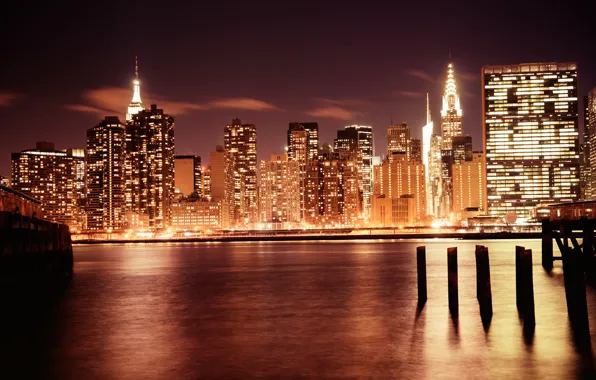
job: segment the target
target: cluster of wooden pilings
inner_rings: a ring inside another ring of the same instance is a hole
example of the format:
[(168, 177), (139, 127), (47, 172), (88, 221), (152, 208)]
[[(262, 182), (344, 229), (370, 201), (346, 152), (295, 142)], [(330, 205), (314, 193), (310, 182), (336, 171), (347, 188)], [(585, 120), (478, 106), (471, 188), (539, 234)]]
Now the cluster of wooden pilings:
[(27, 275), (31, 275), (35, 278), (50, 277), (68, 277), (72, 275), (73, 263), (72, 243), (68, 226), (9, 212), (0, 212), (0, 279), (18, 279)]
[[(579, 254), (569, 251), (563, 255), (565, 287), (569, 318), (574, 329), (585, 334), (589, 337), (588, 317), (584, 276)], [(535, 308), (533, 282), (532, 250), (516, 245), (515, 250), (516, 282), (516, 303), (519, 314), (523, 321), (524, 330), (533, 331), (535, 327)], [(490, 322), (493, 313), (489, 255), (488, 248), (478, 244), (475, 248), (476, 266), (477, 298), (479, 305), (480, 313), (483, 323)], [(457, 247), (447, 248), (448, 291), (449, 309), (452, 316), (457, 318), (459, 305), (458, 288), (458, 280)], [(426, 249), (423, 245), (417, 248), (418, 298), (418, 304), (421, 309), (427, 301)]]

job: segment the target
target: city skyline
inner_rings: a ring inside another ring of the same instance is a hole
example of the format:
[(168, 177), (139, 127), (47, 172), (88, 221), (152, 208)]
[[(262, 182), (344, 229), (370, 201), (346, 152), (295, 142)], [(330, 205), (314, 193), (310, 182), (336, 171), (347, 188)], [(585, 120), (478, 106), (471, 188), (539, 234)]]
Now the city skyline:
[[(439, 13), (457, 14), (461, 24), (471, 29), (480, 26), (482, 18), (459, 6), (428, 14), (414, 5), (402, 6), (394, 5), (384, 11), (363, 9), (367, 16), (356, 27), (346, 28), (341, 26), (360, 19), (360, 14), (348, 6), (337, 9), (326, 3), (312, 12), (312, 25), (299, 33), (290, 28), (294, 20), (309, 12), (307, 5), (296, 15), (283, 13), (264, 17), (262, 9), (209, 5), (206, 12), (186, 12), (205, 21), (201, 26), (185, 26), (186, 15), (172, 10), (172, 20), (182, 24), (178, 31), (160, 34), (146, 30), (138, 43), (131, 47), (128, 36), (137, 29), (152, 7), (121, 7), (121, 15), (138, 14), (138, 21), (133, 17), (118, 31), (99, 32), (104, 14), (100, 9), (59, 8), (29, 12), (26, 20), (16, 16), (3, 26), (22, 32), (9, 41), (4, 69), (0, 74), (0, 113), (7, 124), (16, 126), (23, 133), (15, 134), (5, 127), (0, 134), (0, 175), (9, 176), (9, 153), (28, 148), (32, 141), (51, 140), (60, 148), (81, 148), (85, 146), (85, 131), (107, 116), (115, 115), (124, 120), (134, 74), (134, 57), (139, 55), (139, 75), (145, 108), (154, 103), (176, 118), (177, 135), (176, 154), (191, 154), (205, 157), (223, 138), (222, 124), (236, 117), (259, 127), (258, 161), (284, 150), (287, 123), (293, 121), (314, 121), (320, 124), (321, 142), (332, 143), (336, 131), (347, 125), (372, 125), (375, 136), (376, 155), (385, 150), (383, 132), (393, 118), (395, 124), (405, 120), (412, 128), (414, 137), (421, 138), (420, 128), (426, 119), (425, 94), (429, 92), (433, 119), (438, 122), (446, 68), (451, 50), (464, 113), (463, 133), (472, 135), (475, 150), (481, 150), (481, 91), (480, 74), (483, 65), (529, 62), (576, 61), (580, 72), (579, 93), (584, 95), (596, 82), (590, 68), (596, 64), (581, 41), (583, 24), (578, 8), (560, 11), (540, 10), (541, 16), (516, 30), (492, 36), (490, 44), (484, 45), (480, 36), (450, 29)], [(218, 22), (243, 13), (261, 26), (241, 33), (226, 27), (219, 35), (204, 33), (216, 28), (221, 31)], [(53, 12), (60, 12), (78, 32), (67, 36), (66, 25), (48, 29), (46, 45), (31, 49)], [(531, 47), (524, 42), (538, 36), (559, 14), (561, 31), (553, 40), (536, 42)], [(419, 38), (411, 43), (388, 22), (396, 15)], [(558, 52), (550, 48), (563, 40), (565, 48)], [(233, 57), (244, 57), (243, 63), (230, 65)], [(513, 38), (521, 30), (528, 35), (519, 41)], [(422, 26), (417, 23), (422, 15), (429, 16)], [(104, 109), (111, 112), (93, 113), (92, 107)], [(169, 41), (181, 40), (180, 46), (172, 46)], [(259, 46), (250, 41), (261, 36)], [(170, 49), (166, 55), (161, 52), (166, 44)], [(276, 27), (276, 37), (270, 34), (271, 27)], [(521, 8), (531, 9), (531, 4), (520, 4)], [(117, 113), (110, 108), (118, 104)]]

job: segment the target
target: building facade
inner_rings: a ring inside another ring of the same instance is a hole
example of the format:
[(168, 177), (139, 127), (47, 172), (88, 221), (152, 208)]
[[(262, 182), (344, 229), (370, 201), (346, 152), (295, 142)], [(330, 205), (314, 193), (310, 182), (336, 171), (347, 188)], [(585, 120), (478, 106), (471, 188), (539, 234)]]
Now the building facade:
[(576, 63), (534, 63), (502, 66), (485, 66), (482, 71), (483, 95), (483, 117), (484, 149), (486, 156), (486, 177), (489, 215), (501, 217), (511, 214), (524, 218), (531, 216), (535, 207), (542, 204), (577, 201), (579, 196), (579, 165), (577, 67)]
[(175, 187), (176, 193), (186, 197), (194, 193), (202, 197), (202, 174), (201, 159), (199, 156), (189, 155), (178, 155), (174, 157), (175, 179)]
[(236, 203), (235, 196), (236, 177), (235, 173), (234, 156), (231, 152), (226, 151), (222, 146), (217, 146), (215, 151), (210, 153), (209, 179), (210, 189), (210, 199), (220, 203), (221, 215), (221, 228), (233, 228), (235, 225), (235, 207)]
[(156, 229), (166, 228), (170, 225), (171, 219), (170, 211), (175, 192), (174, 175), (174, 119), (152, 104), (150, 109), (140, 111), (132, 116), (126, 127), (126, 198), (128, 210), (134, 213), (148, 215), (150, 227)]
[(221, 201), (210, 201), (202, 199), (196, 196), (177, 198), (172, 205), (172, 228), (179, 231), (196, 231), (210, 229), (217, 229), (221, 228)]
[(289, 160), (287, 154), (274, 154), (269, 161), (262, 160), (260, 164), (260, 175), (261, 177), (259, 191), (259, 216), (260, 222), (269, 223), (297, 223), (301, 222), (300, 207), (300, 169), (298, 161)]
[(240, 119), (234, 119), (231, 124), (224, 127), (224, 149), (234, 155), (235, 186), (235, 222), (244, 224), (257, 222), (258, 216), (257, 181), (257, 137), (256, 126), (252, 124), (242, 124)]
[(457, 219), (461, 219), (463, 211), (467, 208), (478, 208), (481, 213), (486, 211), (486, 190), (484, 187), (485, 180), (484, 175), (484, 154), (481, 152), (473, 152), (472, 160), (468, 160), (462, 161), (453, 165), (453, 211)]
[(44, 142), (38, 142), (35, 149), (25, 150), (11, 155), (11, 164), (12, 188), (40, 201), (46, 219), (53, 222), (67, 224), (74, 230), (80, 230), (84, 228), (85, 173), (85, 154), (83, 149), (74, 149), (56, 150), (54, 143)]
[(585, 165), (587, 169), (585, 178), (585, 198), (588, 200), (592, 200), (596, 199), (596, 88), (592, 88), (585, 98), (584, 129), (584, 139)]
[(86, 229), (90, 231), (117, 231), (126, 227), (125, 168), (125, 156), (126, 138), (125, 127), (116, 116), (108, 116), (96, 126), (87, 130), (87, 163), (86, 186)]
[(387, 129), (387, 156), (390, 157), (395, 153), (406, 153), (409, 160), (410, 154), (410, 150), (411, 130), (406, 122), (403, 122), (399, 125), (390, 125)]

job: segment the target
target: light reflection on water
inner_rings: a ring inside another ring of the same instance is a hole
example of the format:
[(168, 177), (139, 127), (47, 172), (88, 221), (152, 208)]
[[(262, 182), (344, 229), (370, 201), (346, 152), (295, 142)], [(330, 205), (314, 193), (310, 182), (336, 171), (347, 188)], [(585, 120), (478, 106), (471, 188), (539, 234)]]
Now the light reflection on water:
[[(97, 378), (140, 379), (267, 376), (272, 377), (347, 377), (452, 378), (543, 378), (562, 379), (594, 376), (591, 354), (579, 353), (568, 323), (561, 265), (558, 261), (550, 275), (540, 267), (540, 241), (460, 241), (432, 240), (389, 242), (313, 242), (80, 246), (75, 249), (76, 276), (47, 325), (48, 338), (40, 343), (43, 371), (53, 378)], [(536, 326), (534, 336), (525, 340), (515, 302), (515, 244), (533, 249)], [(476, 298), (474, 244), (483, 244), (489, 247), (494, 314), (488, 328), (483, 327)], [(459, 292), (459, 317), (455, 321), (448, 312), (446, 249), (451, 246), (458, 246)], [(415, 246), (427, 246), (428, 302), (418, 314)], [(596, 295), (593, 287), (587, 287), (592, 337), (596, 337)]]

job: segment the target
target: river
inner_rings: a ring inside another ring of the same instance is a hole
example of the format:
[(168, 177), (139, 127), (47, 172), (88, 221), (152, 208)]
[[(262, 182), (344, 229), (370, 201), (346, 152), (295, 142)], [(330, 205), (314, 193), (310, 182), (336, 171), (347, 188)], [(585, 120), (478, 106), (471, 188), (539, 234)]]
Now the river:
[[(548, 274), (540, 265), (540, 242), (512, 240), (472, 241), (434, 239), (415, 241), (255, 242), (228, 243), (93, 245), (75, 245), (75, 275), (66, 290), (42, 308), (5, 307), (3, 313), (18, 317), (3, 320), (0, 378), (95, 379), (171, 379), (272, 377), (446, 379), (551, 379), (596, 378), (591, 349), (575, 341), (568, 321), (561, 262)], [(524, 337), (515, 299), (515, 244), (533, 249), (536, 326), (533, 336)], [(476, 298), (475, 243), (489, 247), (494, 314), (489, 326), (483, 327)], [(453, 320), (448, 311), (447, 284), (447, 247), (458, 247), (459, 289), (459, 318)], [(427, 246), (428, 301), (422, 310), (417, 312), (416, 246)], [(596, 288), (587, 286), (592, 348), (596, 342)]]

